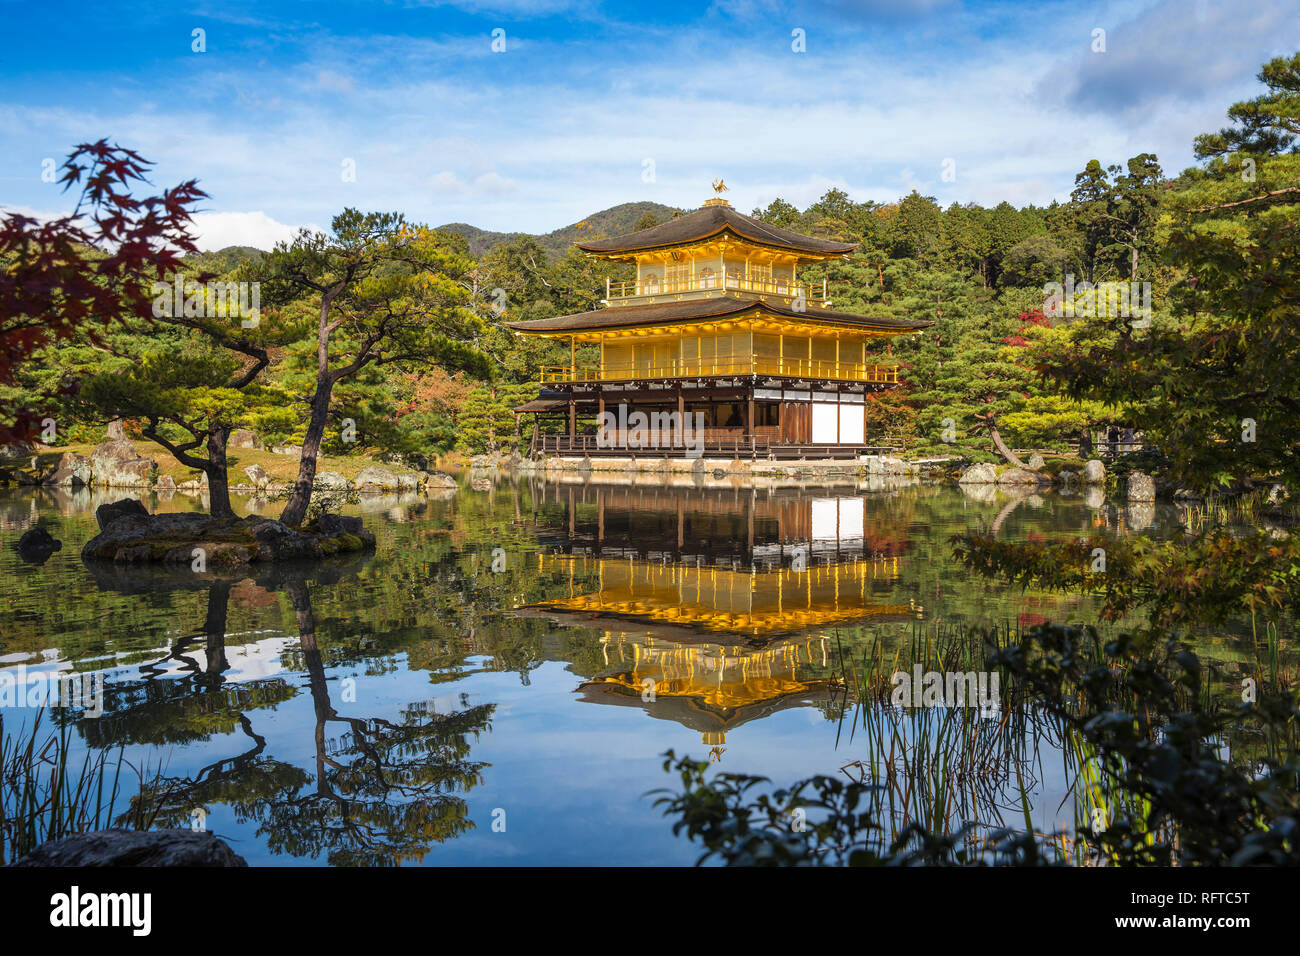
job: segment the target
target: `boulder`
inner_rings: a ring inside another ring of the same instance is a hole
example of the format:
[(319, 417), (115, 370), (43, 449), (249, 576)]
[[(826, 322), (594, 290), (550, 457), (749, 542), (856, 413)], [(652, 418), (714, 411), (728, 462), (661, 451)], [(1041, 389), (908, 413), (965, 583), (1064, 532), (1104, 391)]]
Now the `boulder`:
[(349, 490), (352, 486), (345, 477), (337, 472), (319, 472), (315, 475), (314, 484), (315, 488), (326, 490), (339, 490), (344, 491)]
[(96, 520), (101, 531), (106, 530), (108, 526), (123, 517), (140, 517), (149, 518), (149, 512), (138, 499), (122, 499), (116, 502), (100, 505), (96, 510)]
[(997, 484), (1002, 485), (1016, 485), (1037, 486), (1050, 485), (1051, 481), (1048, 477), (1033, 471), (1014, 467), (1004, 470), (997, 478)]
[(1270, 488), (1267, 497), (1267, 504), (1273, 506), (1277, 506), (1282, 504), (1290, 498), (1289, 491), (1281, 484), (1273, 484)]
[(436, 488), (456, 489), (459, 485), (454, 477), (444, 472), (439, 471), (435, 471), (430, 473), (426, 481), (427, 487)]
[(261, 488), (265, 486), (270, 479), (269, 475), (260, 465), (254, 464), (244, 468), (244, 473), (252, 484), (256, 487)]
[(1127, 497), (1130, 502), (1138, 501), (1145, 502), (1154, 501), (1156, 497), (1156, 490), (1154, 480), (1148, 475), (1139, 471), (1133, 471), (1127, 478)]
[(170, 494), (175, 492), (177, 487), (174, 479), (169, 475), (162, 475), (156, 480), (155, 487), (158, 492), (163, 493)]
[(1084, 466), (1083, 479), (1085, 484), (1090, 485), (1102, 484), (1105, 482), (1106, 474), (1105, 466), (1100, 460), (1094, 459), (1089, 459)]
[(398, 488), (397, 474), (386, 468), (372, 465), (365, 468), (358, 474), (355, 484), (359, 490), (368, 491), (374, 491)]
[(160, 830), (152, 831), (100, 830), (43, 843), (13, 865), (23, 867), (247, 867), (246, 861), (213, 833), (193, 830)]
[(25, 561), (37, 563), (43, 563), (48, 557), (62, 548), (62, 543), (56, 539), (44, 528), (37, 526), (27, 530), (20, 538), (16, 546), (20, 557)]
[(262, 441), (255, 433), (247, 429), (236, 429), (231, 432), (227, 440), (227, 448), (245, 448), (259, 450), (264, 448)]
[(62, 455), (58, 461), (55, 469), (44, 479), (44, 483), (52, 485), (78, 487), (88, 486), (91, 482), (92, 476), (92, 468), (91, 459), (69, 452)]
[(995, 484), (998, 480), (997, 472), (994, 465), (990, 463), (978, 463), (967, 468), (958, 479), (958, 484)]
[(301, 446), (272, 446), (269, 450), (275, 454), (301, 457), (302, 451)]
[(106, 429), (106, 441), (111, 442), (128, 440), (125, 430), (123, 421), (119, 419), (115, 419), (109, 423)]
[(1042, 456), (1037, 453), (1031, 454), (1026, 463), (1029, 469), (1036, 471), (1040, 470), (1045, 466), (1045, 462)]
[(99, 487), (146, 487), (151, 483), (156, 464), (153, 459), (143, 458), (138, 455), (134, 446), (129, 440), (109, 440), (95, 447), (91, 456), (91, 469), (95, 485)]
[(397, 487), (402, 491), (413, 492), (418, 490), (420, 484), (420, 480), (419, 476), (412, 474), (401, 474), (397, 476)]

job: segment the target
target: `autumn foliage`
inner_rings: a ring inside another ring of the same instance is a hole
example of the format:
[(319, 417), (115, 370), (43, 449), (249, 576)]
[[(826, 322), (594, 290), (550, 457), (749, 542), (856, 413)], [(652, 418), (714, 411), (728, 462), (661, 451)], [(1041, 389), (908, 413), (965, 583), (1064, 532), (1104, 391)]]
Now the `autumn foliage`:
[[(198, 252), (190, 231), (192, 206), (207, 196), (192, 179), (158, 195), (137, 197), (132, 193), (144, 183), (151, 164), (134, 151), (101, 141), (77, 146), (62, 166), (64, 191), (79, 186), (80, 194), (73, 212), (44, 222), (19, 213), (5, 213), (0, 223), (0, 385), (13, 384), (19, 367), (42, 347), (70, 338), (79, 329), (94, 339), (95, 326), (105, 327), (122, 318), (150, 315), (152, 283), (180, 268), (182, 255)], [(30, 439), (45, 413), (27, 403), (0, 402), (0, 444)]]

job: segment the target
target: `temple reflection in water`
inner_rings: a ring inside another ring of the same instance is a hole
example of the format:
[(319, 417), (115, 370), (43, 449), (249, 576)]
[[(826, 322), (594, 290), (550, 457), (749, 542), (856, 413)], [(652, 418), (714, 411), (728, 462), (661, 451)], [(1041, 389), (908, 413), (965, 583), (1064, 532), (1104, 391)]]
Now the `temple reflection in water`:
[(733, 728), (791, 707), (817, 706), (846, 698), (828, 628), (876, 622), (907, 622), (921, 617), (919, 606), (887, 601), (898, 579), (906, 545), (895, 537), (884, 540), (865, 525), (864, 499), (848, 489), (819, 492), (726, 488), (620, 486), (590, 484), (538, 487), (536, 532), (545, 549), (538, 558), (539, 573), (557, 584), (554, 598), (518, 609), (522, 615), (543, 615), (566, 625), (600, 629), (606, 669), (578, 687), (584, 702), (642, 707), (653, 718), (672, 720), (699, 732), (716, 757)]

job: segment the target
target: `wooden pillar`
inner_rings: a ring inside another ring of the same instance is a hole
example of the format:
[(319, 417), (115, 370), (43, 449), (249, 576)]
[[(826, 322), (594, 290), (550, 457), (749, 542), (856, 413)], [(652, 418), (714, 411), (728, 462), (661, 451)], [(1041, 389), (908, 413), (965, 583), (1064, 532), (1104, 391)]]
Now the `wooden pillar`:
[(568, 436), (571, 442), (574, 440), (576, 433), (576, 403), (574, 398), (571, 393), (568, 402)]
[[(684, 393), (680, 384), (677, 388), (677, 395), (676, 397), (679, 420), (680, 433), (684, 439), (686, 428), (686, 416), (684, 398)], [(697, 441), (701, 440), (703, 436), (697, 436), (692, 433), (692, 438)]]

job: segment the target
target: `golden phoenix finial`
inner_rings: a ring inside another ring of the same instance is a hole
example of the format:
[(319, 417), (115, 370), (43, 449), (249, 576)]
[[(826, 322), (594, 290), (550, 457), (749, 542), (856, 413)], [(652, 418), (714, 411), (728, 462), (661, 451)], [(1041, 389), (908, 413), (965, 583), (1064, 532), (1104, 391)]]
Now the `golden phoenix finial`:
[(713, 181), (712, 186), (716, 196), (720, 197), (721, 193), (729, 190), (722, 178), (718, 178)]

